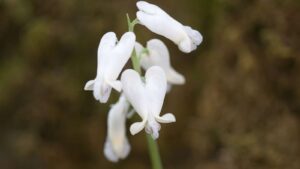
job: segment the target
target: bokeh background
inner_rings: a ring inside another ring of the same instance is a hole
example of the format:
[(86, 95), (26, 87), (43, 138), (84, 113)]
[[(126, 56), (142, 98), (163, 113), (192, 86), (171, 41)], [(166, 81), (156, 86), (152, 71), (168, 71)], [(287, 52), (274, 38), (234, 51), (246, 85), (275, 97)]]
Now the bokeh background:
[[(174, 169), (190, 168), (195, 169), (300, 169), (300, 126), (299, 122), (300, 106), (300, 0), (188, 0), (182, 1), (168, 0), (152, 2), (158, 5), (178, 20), (200, 31), (204, 37), (204, 41), (196, 51), (189, 54), (181, 53), (176, 46), (166, 39), (150, 32), (142, 26), (136, 27), (137, 40), (144, 43), (151, 38), (160, 38), (166, 43), (170, 50), (173, 66), (187, 78), (186, 85), (173, 87), (172, 91), (167, 95), (162, 113), (171, 112), (177, 116), (177, 123), (163, 125), (158, 143), (165, 168)], [(86, 82), (96, 76), (96, 52), (100, 38), (106, 31), (115, 31), (119, 38), (127, 29), (125, 14), (128, 13), (133, 18), (136, 12), (135, 1), (125, 0), (49, 0), (45, 1), (35, 0), (0, 0), (0, 169), (77, 169), (122, 168), (151, 169), (144, 133), (129, 137), (132, 150), (128, 158), (116, 164), (108, 162), (103, 155), (103, 146), (106, 135), (106, 121), (109, 105), (117, 100), (118, 94), (114, 91), (108, 104), (101, 104), (95, 101), (91, 93), (82, 90)], [(127, 126), (133, 122), (128, 120)]]

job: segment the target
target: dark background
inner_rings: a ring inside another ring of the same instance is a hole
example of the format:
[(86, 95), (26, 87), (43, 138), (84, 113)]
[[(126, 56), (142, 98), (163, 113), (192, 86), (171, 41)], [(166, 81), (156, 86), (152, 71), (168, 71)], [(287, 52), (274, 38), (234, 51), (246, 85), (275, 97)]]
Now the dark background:
[[(300, 1), (296, 0), (191, 0), (181, 1), (169, 0), (159, 1), (151, 1), (158, 5), (179, 21), (200, 31), (205, 39), (196, 51), (189, 54), (181, 53), (176, 46), (166, 39), (153, 34), (140, 25), (136, 27), (137, 40), (144, 44), (148, 40), (155, 37), (163, 40), (170, 49), (173, 66), (186, 76), (187, 82), (185, 86), (175, 86), (167, 96), (162, 113), (171, 112), (176, 115), (178, 122), (162, 126), (159, 142), (162, 157), (165, 168), (180, 169), (184, 168), (201, 169), (300, 169), (300, 128), (299, 124), (300, 104)], [(116, 164), (108, 162), (103, 155), (103, 146), (106, 135), (106, 121), (109, 105), (117, 100), (118, 92), (113, 92), (108, 104), (101, 104), (95, 101), (91, 92), (85, 92), (83, 88), (86, 82), (96, 76), (96, 52), (100, 38), (106, 31), (115, 31), (119, 38), (127, 29), (125, 14), (128, 12), (133, 19), (136, 11), (135, 1), (123, 0), (102, 1), (98, 0), (0, 0), (0, 169), (76, 169), (123, 168), (151, 169), (144, 132), (129, 138), (132, 150), (128, 158)]]

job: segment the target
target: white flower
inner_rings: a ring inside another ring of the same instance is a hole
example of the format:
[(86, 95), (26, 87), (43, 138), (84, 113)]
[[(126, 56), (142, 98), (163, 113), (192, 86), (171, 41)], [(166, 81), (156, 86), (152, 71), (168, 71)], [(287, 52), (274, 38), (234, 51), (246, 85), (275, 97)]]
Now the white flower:
[(120, 82), (117, 79), (121, 71), (126, 63), (130, 57), (134, 47), (135, 41), (135, 34), (131, 32), (128, 32), (123, 35), (117, 44), (117, 38), (114, 32), (107, 32), (102, 38), (99, 45), (98, 52), (98, 58), (97, 75), (95, 79), (87, 82), (84, 88), (85, 90), (89, 90), (93, 91), (94, 96), (96, 100), (98, 100), (102, 103), (106, 103), (110, 95), (112, 88), (120, 92), (122, 87)]
[(168, 84), (171, 85), (173, 84), (180, 85), (185, 83), (185, 77), (174, 70), (170, 63), (170, 57), (169, 52), (166, 46), (161, 40), (157, 39), (153, 39), (147, 42), (147, 46), (148, 54), (147, 52), (143, 53), (143, 47), (140, 43), (136, 42), (135, 47), (137, 53), (141, 58), (140, 62), (142, 67), (146, 70), (152, 66), (159, 66), (165, 71)]
[(129, 107), (129, 104), (123, 95), (121, 95), (118, 102), (112, 106), (109, 112), (108, 119), (108, 126), (107, 130), (108, 134), (105, 145), (104, 149), (104, 153), (107, 159), (113, 162), (117, 162), (119, 159), (123, 159), (126, 158), (130, 151), (130, 146), (128, 142), (128, 140), (126, 136), (126, 123), (127, 115)]
[(144, 1), (140, 1), (136, 3), (139, 10), (136, 14), (138, 19), (142, 25), (146, 26), (149, 30), (155, 33), (165, 37), (169, 39), (178, 45), (179, 49), (183, 52), (188, 53), (196, 49), (198, 45), (202, 42), (202, 35), (197, 31), (188, 26), (185, 26), (180, 23), (167, 14), (167, 13), (157, 6), (146, 2)]
[(145, 80), (143, 81), (138, 73), (132, 69), (128, 69), (122, 73), (121, 80), (123, 88), (123, 91), (127, 99), (142, 119), (142, 122), (136, 122), (130, 126), (130, 131), (133, 136), (145, 128), (146, 132), (152, 135), (155, 140), (159, 137), (160, 123), (168, 123), (175, 122), (176, 120), (174, 115), (170, 113), (160, 116), (160, 114), (166, 92), (167, 83), (165, 75), (163, 69), (158, 66), (153, 66), (147, 70), (145, 76)]

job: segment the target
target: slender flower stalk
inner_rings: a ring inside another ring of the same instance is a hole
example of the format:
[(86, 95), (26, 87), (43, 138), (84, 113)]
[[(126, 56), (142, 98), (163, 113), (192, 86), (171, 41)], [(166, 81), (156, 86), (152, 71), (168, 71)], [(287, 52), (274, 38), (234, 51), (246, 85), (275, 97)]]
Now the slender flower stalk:
[[(139, 58), (138, 59), (136, 51), (134, 48), (133, 51), (131, 55), (131, 59), (134, 70), (135, 70), (140, 74), (141, 74), (141, 70)], [(138, 23), (137, 19), (136, 19), (131, 22), (129, 15), (127, 13), (126, 17), (127, 15), (127, 20), (128, 28), (129, 32), (134, 32), (134, 28), (137, 23), (138, 25)]]
[[(150, 134), (146, 133), (146, 135), (148, 146), (149, 154), (151, 159), (152, 167), (154, 169), (163, 169), (163, 168), (160, 155), (159, 150), (157, 143)], [(136, 51), (134, 48), (131, 57), (132, 63), (135, 71), (137, 71), (140, 75), (141, 73), (140, 61), (139, 58), (137, 56)], [(137, 23), (135, 19), (132, 23), (127, 13), (127, 19), (129, 31), (133, 31), (134, 29), (134, 27)]]
[(151, 161), (153, 169), (163, 169), (163, 168), (160, 155), (157, 142), (152, 138), (150, 134), (146, 134), (147, 142), (148, 144), (149, 154), (151, 158)]

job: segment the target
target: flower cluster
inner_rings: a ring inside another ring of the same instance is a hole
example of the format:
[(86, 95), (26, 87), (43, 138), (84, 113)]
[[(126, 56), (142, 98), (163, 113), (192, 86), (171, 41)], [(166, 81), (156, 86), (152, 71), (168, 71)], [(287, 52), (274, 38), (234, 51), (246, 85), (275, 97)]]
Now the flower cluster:
[[(176, 121), (175, 116), (171, 113), (160, 115), (166, 93), (170, 90), (172, 85), (181, 85), (185, 83), (185, 77), (173, 69), (170, 63), (170, 54), (165, 44), (160, 39), (153, 39), (148, 41), (145, 47), (136, 41), (136, 35), (132, 32), (127, 32), (118, 40), (114, 32), (108, 32), (101, 38), (98, 50), (98, 62), (96, 78), (87, 82), (84, 89), (92, 91), (95, 99), (102, 103), (106, 103), (110, 96), (111, 90), (114, 89), (120, 93), (120, 97), (117, 103), (111, 106), (108, 116), (107, 138), (104, 148), (104, 153), (108, 160), (116, 163), (119, 159), (123, 159), (130, 153), (130, 146), (126, 134), (126, 120), (135, 112), (141, 117), (142, 121), (131, 124), (130, 129), (130, 134), (135, 135), (144, 129), (154, 139), (158, 138), (161, 127), (160, 123), (170, 123)], [(198, 45), (202, 42), (202, 37), (200, 33), (188, 26), (183, 25), (171, 17), (167, 13), (157, 6), (140, 0), (137, 4), (138, 12), (136, 13), (137, 19), (137, 23), (146, 27), (151, 31), (168, 39), (175, 43), (182, 52), (188, 53), (196, 49)], [(132, 69), (127, 69), (121, 74), (122, 70), (132, 55), (136, 55), (137, 61), (145, 71), (145, 75), (143, 78), (140, 73)], [(121, 78), (117, 80), (120, 74)]]

